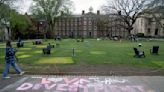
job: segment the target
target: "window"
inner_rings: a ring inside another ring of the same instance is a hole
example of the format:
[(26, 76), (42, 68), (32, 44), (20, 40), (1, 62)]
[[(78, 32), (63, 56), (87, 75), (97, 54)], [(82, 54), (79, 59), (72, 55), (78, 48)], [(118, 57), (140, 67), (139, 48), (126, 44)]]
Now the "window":
[(79, 25), (81, 25), (81, 22), (79, 22)]
[(92, 32), (89, 32), (89, 37), (92, 37)]
[(84, 21), (88, 20), (86, 19), (88, 18), (84, 18)]
[(88, 29), (86, 28), (88, 27), (84, 26), (84, 30)]
[(89, 21), (89, 25), (92, 25), (92, 23), (93, 22)]
[(57, 27), (57, 23), (55, 23), (55, 27)]
[(79, 21), (83, 20), (81, 19), (83, 18), (79, 18)]
[(158, 35), (158, 29), (155, 29), (155, 35)]
[(67, 27), (69, 24), (69, 22), (67, 22)]
[(84, 25), (87, 25), (87, 21), (84, 21)]
[(61, 26), (61, 22), (59, 22), (59, 26)]
[(96, 27), (95, 25), (94, 30), (97, 30), (97, 26)]
[(89, 30), (92, 30), (92, 26), (89, 26)]
[(149, 27), (147, 33), (150, 34), (151, 33), (151, 29)]
[(150, 18), (148, 18), (148, 25), (152, 25), (151, 24), (152, 19)]

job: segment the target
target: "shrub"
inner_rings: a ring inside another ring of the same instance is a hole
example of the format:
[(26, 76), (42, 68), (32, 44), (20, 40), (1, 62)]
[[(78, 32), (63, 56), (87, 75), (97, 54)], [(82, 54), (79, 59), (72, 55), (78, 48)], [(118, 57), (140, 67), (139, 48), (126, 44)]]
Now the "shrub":
[(139, 37), (144, 37), (144, 33), (137, 33), (136, 36)]

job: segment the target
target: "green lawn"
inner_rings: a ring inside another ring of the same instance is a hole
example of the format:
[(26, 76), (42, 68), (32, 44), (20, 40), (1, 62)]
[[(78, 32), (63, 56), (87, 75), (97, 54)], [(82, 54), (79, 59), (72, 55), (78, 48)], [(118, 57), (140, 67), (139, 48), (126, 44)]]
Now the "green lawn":
[[(25, 47), (18, 49), (14, 43), (14, 47), (18, 50), (17, 54), (16, 54), (19, 59), (18, 63), (26, 70), (33, 70), (32, 66), (33, 67), (37, 69), (38, 69), (50, 66), (49, 67), (56, 65), (63, 67), (72, 64), (80, 64), (80, 62), (82, 62), (86, 64), (104, 64), (109, 65), (107, 64), (114, 65), (124, 65), (137, 67), (156, 68), (164, 68), (164, 41), (143, 41), (139, 42), (121, 41), (123, 42), (116, 41), (104, 40), (98, 41), (94, 39), (87, 39), (86, 38), (84, 42), (76, 42), (76, 40), (70, 39), (65, 39), (60, 42), (56, 42), (53, 40), (49, 40), (42, 45), (32, 45), (32, 41), (28, 40), (29, 41), (25, 42)], [(61, 46), (52, 49), (52, 54), (50, 55), (43, 55), (42, 52), (42, 48), (46, 47), (46, 46), (49, 42), (52, 44), (59, 43), (60, 45)], [(1, 73), (4, 67), (4, 63), (5, 43), (0, 43), (0, 71)], [(136, 47), (141, 50), (145, 51), (146, 57), (147, 58), (133, 58), (134, 54), (133, 47)], [(158, 45), (160, 46), (159, 51), (159, 55), (151, 55), (150, 52), (150, 48), (154, 45)], [(72, 58), (72, 48), (75, 48), (75, 52), (76, 56)], [(138, 47), (138, 43), (142, 43), (143, 45), (142, 47)], [(39, 68), (36, 67), (41, 67)]]

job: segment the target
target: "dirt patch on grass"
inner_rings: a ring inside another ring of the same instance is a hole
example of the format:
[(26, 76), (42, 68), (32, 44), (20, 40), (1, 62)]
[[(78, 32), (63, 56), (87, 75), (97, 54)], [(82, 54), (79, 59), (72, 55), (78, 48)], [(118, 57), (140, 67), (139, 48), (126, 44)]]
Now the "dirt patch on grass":
[(43, 74), (50, 75), (90, 75), (94, 76), (98, 75), (107, 76), (163, 76), (164, 74), (164, 69), (157, 69), (145, 68), (129, 66), (121, 65), (108, 65), (110, 64), (106, 65), (105, 64), (103, 65), (93, 65), (81, 64), (78, 64), (74, 65), (67, 65), (61, 66), (59, 65), (55, 66), (57, 65), (46, 66), (45, 68), (43, 67), (39, 67), (35, 66), (35, 68), (32, 68), (32, 66), (30, 70), (30, 67), (26, 68), (25, 67), (26, 74), (41, 74), (45, 75)]
[(120, 76), (125, 76), (129, 75), (127, 76), (142, 75), (153, 75), (155, 76), (160, 75), (164, 75), (164, 70), (162, 69), (156, 69), (144, 68), (140, 68), (131, 66), (117, 65), (70, 65), (63, 67), (59, 67), (58, 69), (59, 73), (63, 73), (62, 74), (66, 73), (70, 74), (69, 73), (75, 74), (78, 73), (76, 74), (93, 75), (106, 75), (115, 76), (113, 75)]

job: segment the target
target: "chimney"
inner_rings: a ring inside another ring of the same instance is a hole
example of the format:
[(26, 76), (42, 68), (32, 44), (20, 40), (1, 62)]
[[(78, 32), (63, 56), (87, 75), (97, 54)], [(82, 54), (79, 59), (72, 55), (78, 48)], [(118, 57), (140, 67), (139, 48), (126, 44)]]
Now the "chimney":
[(27, 11), (25, 14), (26, 15), (28, 15)]
[(97, 15), (100, 15), (100, 10), (97, 10)]
[(61, 10), (61, 17), (64, 13), (63, 10), (62, 12)]
[(82, 12), (82, 15), (86, 14), (85, 13), (84, 9)]
[(121, 15), (121, 11), (118, 11), (118, 15)]

